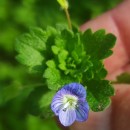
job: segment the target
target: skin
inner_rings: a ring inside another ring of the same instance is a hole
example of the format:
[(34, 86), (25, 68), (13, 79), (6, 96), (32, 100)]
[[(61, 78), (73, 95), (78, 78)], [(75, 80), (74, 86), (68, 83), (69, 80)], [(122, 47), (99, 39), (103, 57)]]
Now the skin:
[[(84, 31), (89, 28), (90, 28), (94, 31), (95, 31), (102, 28), (106, 30), (107, 33), (112, 33), (116, 35), (117, 39), (116, 45), (113, 50), (114, 52), (112, 56), (106, 60), (105, 61), (105, 66), (108, 71), (108, 74), (107, 79), (112, 80), (114, 80), (116, 76), (125, 71), (130, 72), (130, 0), (126, 0), (114, 9), (108, 12), (107, 12), (93, 20), (90, 21), (81, 26), (81, 30)], [(102, 112), (91, 112), (89, 113), (89, 117), (87, 121), (81, 123), (77, 122), (74, 123), (70, 128), (66, 128), (62, 127), (62, 130), (130, 130), (130, 85), (127, 85), (123, 84), (121, 85), (114, 85), (115, 91), (115, 96), (111, 97), (112, 101), (112, 102), (111, 106)]]

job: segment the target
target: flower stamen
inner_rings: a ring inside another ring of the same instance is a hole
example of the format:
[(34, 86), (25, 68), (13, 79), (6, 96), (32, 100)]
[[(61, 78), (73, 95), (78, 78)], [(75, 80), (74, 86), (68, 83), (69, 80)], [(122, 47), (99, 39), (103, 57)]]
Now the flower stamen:
[(75, 108), (76, 107), (78, 102), (78, 98), (76, 96), (72, 95), (64, 95), (63, 99), (64, 109), (71, 108)]

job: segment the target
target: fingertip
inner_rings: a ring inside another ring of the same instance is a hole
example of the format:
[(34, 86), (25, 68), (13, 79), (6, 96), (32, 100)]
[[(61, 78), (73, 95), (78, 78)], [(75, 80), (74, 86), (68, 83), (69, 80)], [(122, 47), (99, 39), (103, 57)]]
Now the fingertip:
[(111, 120), (112, 127), (110, 128), (113, 130), (130, 130), (130, 122), (129, 124), (130, 118), (130, 85), (126, 85), (122, 84), (123, 85), (116, 85), (114, 86), (115, 88), (116, 93), (115, 96), (112, 97), (112, 105)]

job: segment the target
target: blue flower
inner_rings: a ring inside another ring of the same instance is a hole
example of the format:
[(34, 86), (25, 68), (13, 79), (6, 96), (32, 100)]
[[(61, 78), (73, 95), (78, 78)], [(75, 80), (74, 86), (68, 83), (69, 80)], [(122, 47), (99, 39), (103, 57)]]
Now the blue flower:
[(63, 124), (65, 126), (69, 126), (75, 122), (73, 121), (80, 121), (78, 122), (86, 121), (88, 119), (89, 107), (87, 102), (86, 101), (86, 91), (84, 87), (81, 84), (77, 83), (71, 83), (64, 86), (64, 87), (57, 92), (52, 101), (51, 105), (51, 109), (54, 111), (55, 115), (59, 116), (59, 119), (62, 125)]

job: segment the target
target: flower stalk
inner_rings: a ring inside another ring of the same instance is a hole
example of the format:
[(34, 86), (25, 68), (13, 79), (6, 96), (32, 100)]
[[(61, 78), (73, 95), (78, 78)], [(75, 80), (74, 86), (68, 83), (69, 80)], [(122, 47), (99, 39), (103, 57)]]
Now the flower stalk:
[(72, 30), (72, 26), (70, 17), (68, 9), (64, 9), (65, 11), (65, 13), (67, 18), (68, 24), (69, 29)]
[(60, 5), (62, 8), (63, 10), (64, 8), (65, 13), (67, 18), (68, 24), (69, 29), (72, 30), (72, 26), (70, 17), (68, 9), (69, 5), (67, 0), (57, 0), (57, 1)]

